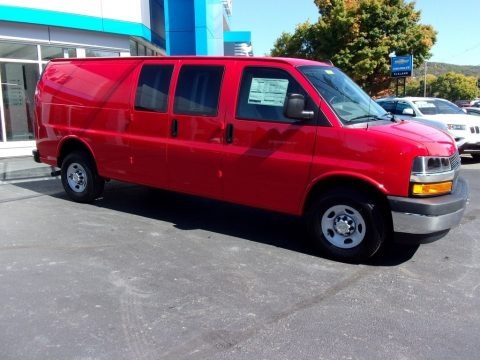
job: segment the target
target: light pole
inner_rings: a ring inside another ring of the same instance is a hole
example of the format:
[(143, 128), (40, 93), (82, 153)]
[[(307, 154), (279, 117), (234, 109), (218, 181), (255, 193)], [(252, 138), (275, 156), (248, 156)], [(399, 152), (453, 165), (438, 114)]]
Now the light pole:
[(424, 97), (426, 97), (427, 81), (427, 67), (428, 63), (426, 60), (424, 63)]

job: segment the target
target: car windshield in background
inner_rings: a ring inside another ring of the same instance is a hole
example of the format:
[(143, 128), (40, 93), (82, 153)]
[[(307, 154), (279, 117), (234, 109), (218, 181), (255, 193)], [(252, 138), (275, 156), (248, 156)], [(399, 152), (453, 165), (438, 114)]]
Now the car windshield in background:
[(434, 99), (427, 100), (421, 100), (413, 101), (419, 110), (423, 115), (430, 115), (451, 114), (466, 114), (459, 107), (447, 101), (438, 100)]
[(343, 124), (348, 125), (380, 120), (386, 120), (385, 116), (387, 115), (384, 109), (373, 101), (367, 94), (346, 75), (336, 68), (324, 66), (302, 66), (298, 68), (316, 89), (322, 97), (333, 109)]

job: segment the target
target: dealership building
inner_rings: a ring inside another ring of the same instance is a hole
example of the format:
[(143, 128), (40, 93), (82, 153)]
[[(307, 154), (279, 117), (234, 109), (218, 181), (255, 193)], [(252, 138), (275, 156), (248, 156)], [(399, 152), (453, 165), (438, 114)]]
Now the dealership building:
[(33, 128), (34, 111), (33, 100), (36, 85), (42, 70), (51, 58), (123, 56), (204, 55), (252, 55), (251, 37), (249, 31), (231, 31), (232, 0), (25, 0), (0, 0), (0, 116), (0, 157), (29, 155), (35, 146)]

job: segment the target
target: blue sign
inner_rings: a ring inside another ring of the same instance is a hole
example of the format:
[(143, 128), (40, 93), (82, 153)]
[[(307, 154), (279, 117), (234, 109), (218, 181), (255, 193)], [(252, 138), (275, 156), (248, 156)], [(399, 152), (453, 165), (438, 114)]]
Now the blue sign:
[(391, 58), (391, 77), (408, 77), (412, 76), (413, 70), (413, 56), (411, 55), (407, 55), (405, 56), (396, 56)]

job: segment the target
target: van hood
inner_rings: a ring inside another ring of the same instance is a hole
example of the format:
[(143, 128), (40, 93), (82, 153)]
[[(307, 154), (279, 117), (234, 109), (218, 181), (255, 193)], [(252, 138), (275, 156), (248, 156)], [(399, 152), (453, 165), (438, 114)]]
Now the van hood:
[(456, 152), (457, 150), (454, 139), (446, 132), (434, 127), (411, 121), (402, 121), (395, 123), (391, 123), (387, 125), (373, 126), (369, 126), (368, 131), (380, 133), (394, 137), (400, 137), (415, 143), (419, 146), (423, 146), (431, 155), (440, 156), (449, 156)]

